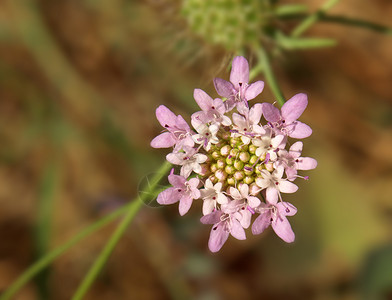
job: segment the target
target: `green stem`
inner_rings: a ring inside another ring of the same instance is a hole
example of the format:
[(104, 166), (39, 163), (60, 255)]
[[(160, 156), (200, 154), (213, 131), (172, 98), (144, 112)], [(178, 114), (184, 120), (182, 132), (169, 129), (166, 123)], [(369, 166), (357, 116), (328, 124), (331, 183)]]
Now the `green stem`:
[[(48, 252), (52, 226), (52, 214), (56, 191), (59, 181), (59, 167), (56, 159), (52, 159), (45, 170), (42, 179), (39, 194), (39, 199), (37, 207), (37, 222), (34, 230), (36, 258), (39, 258), (43, 256)], [(37, 287), (42, 299), (48, 299), (48, 287), (47, 287), (50, 269), (47, 269), (36, 278)]]
[(291, 35), (293, 37), (298, 37), (311, 27), (311, 26), (319, 20), (321, 15), (323, 14), (331, 8), (337, 3), (340, 1), (338, 0), (327, 0), (318, 11), (317, 10), (314, 14), (310, 15), (297, 26), (293, 31)]
[(337, 16), (321, 14), (320, 17), (320, 21), (339, 23), (340, 24), (359, 27), (365, 28), (371, 30), (382, 33), (392, 35), (392, 28), (387, 27), (382, 25), (370, 22), (364, 20), (349, 18), (342, 16)]
[[(56, 248), (33, 264), (12, 283), (5, 292), (0, 295), (0, 300), (6, 300), (10, 299), (28, 282), (35, 276), (68, 250), (81, 241), (103, 227), (116, 219), (124, 213), (128, 211), (128, 212), (134, 209), (133, 207), (139, 205), (139, 201), (133, 201), (126, 205), (106, 216), (97, 221), (78, 233), (73, 237), (69, 240)], [(169, 168), (168, 164), (166, 163), (161, 167)], [(156, 182), (154, 186), (156, 186)]]
[(63, 244), (59, 246), (43, 257), (36, 262), (31, 266), (15, 280), (4, 293), (0, 296), (0, 300), (5, 300), (9, 299), (30, 280), (45, 268), (56, 259), (76, 244), (82, 240), (95, 232), (116, 219), (117, 218), (131, 207), (135, 205), (135, 201), (130, 203), (106, 216), (103, 218), (92, 224), (77, 234), (69, 240)]
[(276, 79), (271, 67), (270, 61), (268, 55), (264, 49), (260, 46), (256, 46), (256, 53), (258, 57), (260, 63), (262, 67), (262, 72), (263, 72), (268, 84), (270, 87), (279, 105), (281, 106), (285, 103), (285, 99)]
[[(148, 193), (140, 195), (138, 199), (135, 202), (135, 206), (129, 207), (129, 209), (123, 220), (116, 229), (95, 261), (84, 278), (82, 282), (79, 286), (71, 300), (78, 300), (82, 299), (106, 263), (115, 247), (126, 230), (148, 195)], [(171, 166), (169, 163), (164, 163), (157, 173), (152, 179), (152, 181), (148, 189), (149, 192), (153, 192), (158, 183), (167, 172)]]

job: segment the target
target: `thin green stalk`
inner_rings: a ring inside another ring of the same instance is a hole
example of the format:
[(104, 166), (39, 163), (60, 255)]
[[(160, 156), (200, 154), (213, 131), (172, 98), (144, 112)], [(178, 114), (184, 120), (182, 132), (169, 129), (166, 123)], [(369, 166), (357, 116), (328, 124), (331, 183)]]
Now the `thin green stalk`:
[(69, 240), (63, 244), (59, 246), (43, 257), (41, 258), (32, 265), (13, 282), (4, 293), (0, 296), (0, 300), (7, 300), (14, 296), (16, 292), (20, 289), (29, 281), (40, 272), (56, 259), (76, 244), (85, 238), (89, 236), (106, 225), (113, 221), (128, 210), (131, 207), (136, 205), (136, 201), (133, 201), (99, 220), (89, 226), (77, 234)]
[[(82, 299), (87, 292), (94, 281), (106, 263), (115, 247), (123, 235), (136, 214), (148, 196), (148, 193), (142, 193), (139, 197), (135, 202), (135, 206), (130, 207), (127, 213), (122, 221), (116, 229), (95, 261), (74, 294), (71, 300), (78, 300)], [(167, 172), (171, 166), (169, 163), (164, 163), (152, 179), (151, 183), (148, 188), (148, 191), (152, 192), (158, 184), (162, 177), (166, 175)]]
[(315, 23), (320, 19), (320, 15), (324, 14), (327, 11), (340, 1), (338, 0), (326, 0), (328, 1), (324, 3), (320, 9), (313, 14), (310, 15), (297, 26), (292, 32), (291, 36), (294, 37), (298, 37), (302, 34), (307, 30)]
[[(42, 177), (37, 208), (37, 222), (34, 230), (35, 244), (35, 255), (37, 259), (43, 256), (48, 252), (52, 226), (52, 214), (55, 197), (55, 195), (59, 180), (59, 168), (57, 160), (51, 159), (54, 161), (49, 162)], [(42, 299), (48, 299), (48, 289), (49, 269), (47, 269), (43, 272), (36, 279), (37, 286)]]
[(258, 57), (259, 62), (262, 66), (262, 72), (263, 72), (268, 84), (270, 87), (272, 91), (275, 96), (278, 103), (281, 107), (285, 102), (285, 99), (276, 79), (271, 67), (268, 55), (262, 46), (257, 46), (256, 50), (256, 54)]
[(330, 22), (337, 23), (350, 26), (361, 27), (370, 30), (385, 34), (392, 35), (392, 28), (386, 27), (386, 26), (370, 22), (363, 20), (351, 18), (348, 18), (344, 16), (335, 16), (331, 15), (321, 14), (320, 17), (320, 21)]
[[(28, 282), (35, 276), (68, 250), (81, 241), (92, 234), (111, 222), (115, 220), (120, 216), (126, 212), (133, 209), (134, 206), (137, 206), (139, 201), (132, 201), (132, 202), (122, 207), (97, 221), (78, 233), (73, 237), (69, 240), (63, 244), (59, 246), (43, 257), (41, 258), (32, 265), (13, 282), (4, 293), (0, 295), (0, 300), (6, 300), (10, 299)], [(163, 166), (168, 167), (166, 162)], [(157, 184), (155, 182), (154, 188)]]

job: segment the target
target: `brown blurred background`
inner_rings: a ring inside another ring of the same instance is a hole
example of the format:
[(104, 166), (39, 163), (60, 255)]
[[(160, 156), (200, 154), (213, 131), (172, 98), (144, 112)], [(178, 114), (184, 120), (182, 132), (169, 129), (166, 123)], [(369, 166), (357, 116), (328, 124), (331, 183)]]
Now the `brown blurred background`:
[[(4, 290), (24, 270), (47, 251), (67, 240), (87, 225), (135, 198), (142, 178), (156, 170), (169, 150), (150, 150), (149, 142), (162, 130), (155, 118), (155, 108), (162, 103), (188, 120), (197, 107), (192, 98), (193, 88), (201, 88), (216, 97), (212, 82), (214, 75), (228, 79), (228, 66), (234, 53), (219, 45), (213, 45), (192, 31), (181, 13), (181, 2), (173, 0), (82, 0), (31, 1), (25, 0), (2, 0), (0, 7), (0, 290)], [(87, 295), (87, 299), (392, 299), (392, 37), (371, 31), (329, 23), (318, 23), (305, 36), (331, 37), (338, 39), (338, 47), (285, 53), (274, 60), (274, 69), (286, 98), (303, 91), (309, 95), (309, 105), (301, 119), (314, 129), (313, 135), (304, 141), (304, 155), (316, 158), (320, 166), (309, 173), (311, 181), (299, 181), (300, 191), (284, 197), (299, 208), (298, 214), (290, 219), (297, 237), (295, 244), (285, 244), (270, 229), (260, 236), (252, 236), (249, 231), (247, 241), (229, 240), (218, 254), (210, 254), (207, 245), (210, 228), (200, 223), (201, 207), (198, 201), (185, 217), (179, 217), (177, 205), (161, 208), (145, 206), (116, 248), (106, 267)], [(69, 299), (118, 223), (112, 223), (70, 250), (20, 291), (15, 299)], [(330, 13), (358, 18), (392, 27), (392, 2), (385, 0), (346, 0), (336, 5)], [(275, 101), (268, 86), (256, 101)], [(312, 12), (324, 2), (306, 0)], [(256, 58), (249, 54), (251, 66)], [(295, 21), (283, 25), (289, 29)]]

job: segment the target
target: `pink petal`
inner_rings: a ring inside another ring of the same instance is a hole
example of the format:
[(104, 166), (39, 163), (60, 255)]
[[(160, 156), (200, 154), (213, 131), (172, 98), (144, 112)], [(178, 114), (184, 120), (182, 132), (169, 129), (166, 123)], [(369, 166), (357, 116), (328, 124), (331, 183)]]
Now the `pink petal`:
[(278, 184), (279, 190), (283, 193), (293, 193), (297, 191), (298, 190), (298, 186), (291, 182), (286, 180), (281, 180), (283, 181), (279, 181), (279, 186)]
[(312, 134), (312, 129), (307, 125), (299, 121), (298, 121), (296, 122), (295, 123), (294, 130), (290, 132), (289, 136), (293, 138), (297, 138), (300, 139), (308, 137)]
[(211, 252), (218, 252), (222, 247), (227, 240), (229, 236), (229, 232), (225, 230), (224, 225), (225, 224), (218, 224), (220, 225), (213, 226), (210, 233), (210, 237), (209, 239), (208, 246)]
[(258, 103), (257, 103), (250, 109), (249, 116), (249, 121), (253, 124), (258, 124), (260, 121), (262, 114), (262, 104)]
[(178, 201), (182, 195), (182, 194), (178, 192), (176, 188), (172, 187), (169, 188), (163, 191), (159, 194), (157, 198), (157, 202), (162, 205), (165, 205), (172, 204)]
[(214, 85), (216, 90), (218, 94), (222, 97), (228, 98), (234, 95), (236, 92), (232, 83), (220, 78), (215, 78), (214, 81)]
[(266, 199), (268, 203), (275, 204), (277, 203), (279, 198), (278, 197), (278, 190), (274, 187), (268, 187), (266, 190)]
[(291, 156), (291, 157), (295, 158), (300, 157), (303, 147), (303, 143), (300, 141), (299, 141), (295, 143), (290, 147), (289, 152)]
[(195, 89), (194, 92), (194, 98), (197, 103), (199, 106), (203, 111), (207, 111), (210, 110), (213, 105), (213, 100), (207, 93), (200, 89)]
[(259, 206), (261, 202), (259, 198), (252, 196), (248, 196), (247, 201), (248, 199), (248, 203), (251, 208), (255, 208)]
[(281, 113), (284, 120), (288, 123), (290, 123), (296, 121), (302, 114), (306, 107), (308, 103), (307, 96), (306, 94), (301, 93), (295, 95), (290, 99), (282, 106)]
[[(204, 216), (206, 216), (210, 214), (214, 210), (215, 206), (215, 204), (213, 200), (204, 200), (202, 210)], [(218, 220), (217, 220), (211, 224), (215, 224), (220, 221)]]
[(265, 211), (260, 214), (253, 223), (252, 226), (252, 232), (254, 235), (261, 234), (264, 230), (270, 226), (271, 222), (271, 212), (269, 211)]
[(234, 219), (232, 219), (231, 223), (230, 234), (235, 238), (239, 240), (245, 240), (246, 238), (245, 230), (244, 229), (241, 225), (241, 224), (238, 220)]
[(170, 110), (165, 106), (164, 105), (160, 105), (156, 110), (156, 116), (161, 126), (167, 128), (168, 126), (171, 127), (175, 126), (176, 118), (177, 116)]
[(299, 160), (297, 163), (297, 169), (302, 170), (309, 170), (313, 169), (317, 167), (317, 162), (315, 159), (308, 157), (301, 157), (303, 158), (299, 158)]
[(262, 81), (258, 81), (253, 83), (246, 89), (245, 95), (245, 99), (249, 100), (248, 101), (253, 99), (259, 95), (263, 90), (264, 86), (264, 82)]
[(188, 124), (181, 115), (179, 115), (176, 117), (176, 121), (175, 124), (178, 129), (181, 129), (187, 132), (190, 132), (190, 128)]
[(241, 56), (238, 56), (233, 59), (232, 66), (232, 68), (230, 76), (230, 80), (231, 82), (238, 91), (239, 88), (239, 83), (246, 84), (248, 83), (249, 79), (249, 67), (248, 62), (245, 58)]
[(168, 177), (169, 183), (175, 187), (177, 187), (183, 189), (185, 184), (186, 180), (183, 176), (176, 175), (174, 174), (170, 174)]
[(220, 217), (222, 216), (223, 212), (218, 210), (216, 211), (204, 216), (200, 219), (201, 223), (206, 224), (218, 224), (220, 221)]
[(295, 235), (293, 231), (289, 222), (286, 217), (281, 216), (276, 218), (275, 218), (271, 225), (277, 235), (284, 241), (288, 243), (292, 243), (295, 239)]
[(292, 216), (296, 214), (297, 212), (297, 208), (290, 203), (286, 202), (281, 202), (276, 205), (276, 206), (278, 210), (279, 215), (286, 216)]
[(213, 100), (213, 105), (218, 113), (223, 114), (226, 112), (226, 109), (224, 104), (222, 100), (223, 99), (217, 98)]
[(181, 197), (179, 204), (179, 212), (181, 216), (185, 215), (189, 210), (191, 206), (193, 201), (192, 197), (191, 197), (187, 195), (183, 195), (183, 197)]
[(247, 128), (247, 123), (245, 118), (243, 116), (236, 113), (233, 113), (232, 118), (233, 121), (235, 125), (236, 125), (241, 128), (238, 129), (243, 130), (246, 126)]
[(150, 144), (152, 148), (168, 148), (174, 146), (176, 142), (176, 138), (169, 132), (163, 132), (152, 140)]
[(184, 162), (183, 155), (179, 155), (179, 153), (170, 153), (166, 155), (166, 160), (172, 164), (178, 165), (182, 165)]
[(277, 122), (279, 121), (281, 117), (279, 109), (269, 103), (265, 103), (261, 104), (263, 105), (262, 109), (264, 117), (266, 120), (273, 123), (273, 122)]

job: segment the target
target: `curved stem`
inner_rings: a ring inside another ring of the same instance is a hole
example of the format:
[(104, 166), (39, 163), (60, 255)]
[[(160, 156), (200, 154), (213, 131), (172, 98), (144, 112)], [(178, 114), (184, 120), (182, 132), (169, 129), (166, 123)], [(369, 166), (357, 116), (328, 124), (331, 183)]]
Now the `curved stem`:
[[(0, 300), (6, 300), (10, 299), (28, 282), (35, 276), (68, 250), (85, 238), (89, 236), (103, 227), (113, 221), (126, 212), (134, 211), (140, 204), (138, 200), (135, 200), (104, 217), (97, 221), (78, 233), (68, 241), (56, 248), (33, 264), (12, 283), (5, 292), (0, 295)], [(150, 192), (156, 187), (159, 180), (155, 180), (150, 186)], [(166, 161), (161, 168), (161, 170), (168, 170), (170, 166)], [(141, 201), (148, 196), (155, 193), (146, 194), (140, 197)]]
[(308, 29), (315, 23), (320, 19), (320, 15), (321, 15), (331, 8), (337, 3), (340, 1), (338, 0), (327, 0), (318, 11), (311, 15), (310, 15), (297, 26), (292, 32), (291, 36), (294, 37), (298, 37)]
[[(130, 207), (127, 213), (122, 221), (116, 229), (95, 261), (84, 278), (82, 282), (79, 286), (77, 290), (71, 300), (78, 300), (82, 299), (106, 263), (112, 252), (122, 236), (125, 232), (129, 225), (147, 197), (148, 193), (142, 193), (134, 203), (135, 205)], [(153, 177), (150, 185), (147, 192), (153, 192), (158, 184), (158, 183), (167, 172), (171, 166), (170, 164), (166, 162), (162, 166), (159, 170), (157, 174)]]
[(33, 264), (12, 283), (4, 293), (0, 296), (0, 300), (5, 300), (9, 299), (14, 296), (15, 293), (37, 274), (45, 268), (56, 259), (76, 244), (82, 240), (95, 232), (116, 219), (117, 218), (131, 207), (135, 205), (135, 202), (132, 202), (104, 217), (81, 231), (69, 240), (56, 248)]

